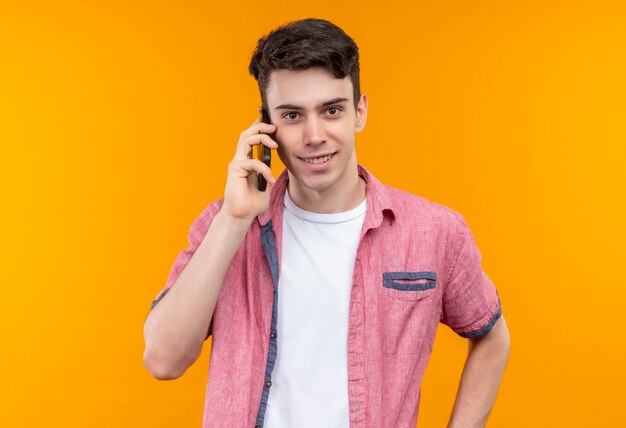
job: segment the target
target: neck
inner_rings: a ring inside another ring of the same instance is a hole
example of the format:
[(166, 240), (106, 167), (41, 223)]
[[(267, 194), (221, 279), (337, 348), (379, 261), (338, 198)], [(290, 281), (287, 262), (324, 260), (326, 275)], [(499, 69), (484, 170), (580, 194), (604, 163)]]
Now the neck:
[(354, 167), (345, 171), (346, 176), (337, 182), (336, 185), (320, 191), (308, 189), (298, 185), (296, 181), (289, 172), (289, 183), (288, 187), (289, 195), (293, 203), (303, 210), (319, 213), (335, 213), (344, 212), (356, 207), (365, 199), (366, 193), (366, 183), (359, 175), (356, 163)]

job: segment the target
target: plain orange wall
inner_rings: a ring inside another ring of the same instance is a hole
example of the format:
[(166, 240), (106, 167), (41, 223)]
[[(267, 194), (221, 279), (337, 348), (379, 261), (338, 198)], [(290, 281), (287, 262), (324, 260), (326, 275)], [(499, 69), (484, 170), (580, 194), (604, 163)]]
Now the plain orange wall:
[[(483, 253), (484, 269), (497, 285), (512, 336), (512, 356), (489, 427), (624, 427), (625, 335), (621, 320), (624, 311), (624, 173), (626, 133), (626, 10), (620, 1), (423, 1), (321, 2), (81, 1), (3, 1), (0, 10), (0, 135), (2, 290), (0, 300), (1, 354), (0, 427), (199, 427), (209, 352), (178, 381), (158, 382), (142, 367), (142, 325), (152, 299), (163, 286), (173, 260), (186, 243), (187, 229), (203, 208), (222, 194), (226, 168), (240, 132), (256, 118), (259, 99), (254, 80), (247, 73), (247, 64), (257, 38), (281, 23), (310, 16), (327, 18), (343, 27), (361, 46), (362, 86), (370, 101), (369, 124), (357, 140), (359, 160), (384, 182), (444, 204), (464, 214)], [(445, 427), (465, 356), (466, 342), (441, 326), (423, 386), (419, 427)]]

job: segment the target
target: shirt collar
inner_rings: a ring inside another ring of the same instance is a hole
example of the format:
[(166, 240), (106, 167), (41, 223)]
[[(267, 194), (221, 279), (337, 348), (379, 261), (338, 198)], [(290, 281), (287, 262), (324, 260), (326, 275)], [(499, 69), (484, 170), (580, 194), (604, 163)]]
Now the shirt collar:
[[(380, 226), (386, 213), (395, 218), (394, 208), (391, 203), (392, 199), (389, 194), (389, 189), (377, 179), (362, 165), (358, 165), (358, 173), (366, 182), (367, 208), (366, 217), (364, 221), (363, 230)], [(261, 226), (265, 226), (273, 217), (277, 221), (282, 219), (284, 195), (287, 189), (288, 179), (288, 174), (286, 168), (278, 178), (274, 186), (272, 187), (268, 209), (262, 213), (257, 217)]]

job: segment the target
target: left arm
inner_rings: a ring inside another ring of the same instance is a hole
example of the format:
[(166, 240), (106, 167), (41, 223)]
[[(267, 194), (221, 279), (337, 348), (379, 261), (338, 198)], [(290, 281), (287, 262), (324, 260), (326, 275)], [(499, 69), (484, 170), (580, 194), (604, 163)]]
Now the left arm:
[(495, 401), (500, 384), (508, 359), (510, 347), (509, 332), (503, 315), (500, 318), (489, 332), (480, 338), (470, 339), (468, 353), (448, 428), (480, 428), (484, 427), (492, 407)]

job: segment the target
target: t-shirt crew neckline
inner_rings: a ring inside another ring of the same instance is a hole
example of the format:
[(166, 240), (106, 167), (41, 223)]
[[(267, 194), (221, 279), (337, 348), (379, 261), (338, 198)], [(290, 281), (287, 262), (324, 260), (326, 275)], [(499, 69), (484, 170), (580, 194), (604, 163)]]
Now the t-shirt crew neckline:
[(336, 213), (318, 213), (307, 211), (295, 205), (289, 196), (289, 192), (285, 190), (284, 203), (285, 209), (290, 213), (304, 220), (316, 223), (331, 224), (337, 224), (353, 220), (365, 214), (367, 207), (367, 197), (358, 205), (356, 207), (344, 212)]

